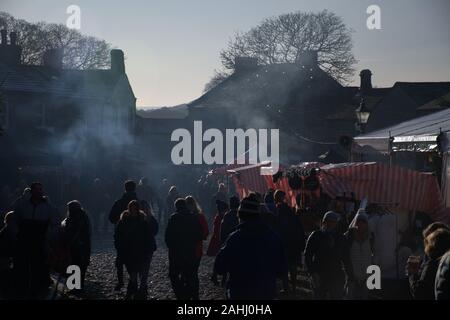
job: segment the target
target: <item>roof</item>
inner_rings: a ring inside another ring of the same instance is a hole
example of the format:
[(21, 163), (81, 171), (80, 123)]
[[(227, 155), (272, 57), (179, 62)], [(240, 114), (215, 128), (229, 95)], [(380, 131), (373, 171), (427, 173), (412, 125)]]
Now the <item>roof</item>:
[(412, 119), (393, 126), (360, 135), (354, 138), (355, 142), (360, 146), (369, 146), (379, 151), (387, 151), (389, 147), (389, 138), (398, 138), (402, 137), (409, 138), (410, 141), (423, 141), (430, 137), (438, 136), (442, 132), (450, 132), (450, 109), (445, 109), (445, 110), (437, 112), (424, 116)]
[(450, 82), (396, 82), (392, 88), (398, 88), (402, 90), (412, 99), (420, 106), (426, 103), (444, 95), (450, 92)]
[(0, 63), (0, 83), (4, 91), (11, 91), (37, 93), (46, 93), (68, 97), (94, 99), (106, 99), (110, 97), (117, 83), (122, 78), (113, 74), (111, 70), (71, 70), (63, 69), (58, 73), (52, 72), (52, 70), (44, 66), (20, 65), (9, 65)]
[(137, 112), (138, 115), (145, 119), (185, 119), (188, 115), (188, 108), (186, 104), (182, 104), (177, 106), (169, 107), (154, 108), (138, 109)]
[(292, 91), (302, 85), (308, 86), (308, 81), (320, 79), (337, 88), (342, 88), (342, 86), (325, 72), (318, 67), (306, 67), (300, 64), (282, 63), (283, 64), (261, 65), (250, 71), (236, 71), (222, 82), (207, 92), (199, 98), (189, 103), (189, 107), (205, 107), (224, 108), (250, 106), (274, 108), (283, 106), (289, 99)]

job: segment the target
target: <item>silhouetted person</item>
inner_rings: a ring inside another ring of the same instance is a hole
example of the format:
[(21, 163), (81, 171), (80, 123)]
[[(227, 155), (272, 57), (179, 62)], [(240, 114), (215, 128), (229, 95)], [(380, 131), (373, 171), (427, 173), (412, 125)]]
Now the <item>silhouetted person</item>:
[[(125, 192), (120, 199), (115, 202), (110, 212), (109, 218), (110, 222), (116, 226), (120, 219), (122, 213), (128, 208), (128, 204), (133, 200), (137, 200), (137, 196), (135, 191), (136, 189), (136, 184), (133, 180), (129, 180), (124, 183)], [(115, 265), (117, 270), (118, 283), (115, 288), (116, 291), (120, 290), (124, 285), (123, 274), (123, 263), (121, 258), (119, 252), (117, 252)]]
[(413, 257), (409, 257), (407, 263), (407, 270), (411, 293), (414, 299), (421, 300), (435, 300), (435, 280), (437, 271), (441, 258), (440, 256), (432, 258), (426, 252), (432, 252), (428, 237), (436, 231), (440, 229), (450, 230), (446, 224), (439, 222), (434, 222), (425, 228), (422, 233), (425, 251), (425, 255), (421, 258), (421, 262)]
[(21, 195), (10, 205), (10, 210), (14, 211), (17, 206), (24, 201), (28, 201), (30, 199), (31, 195), (31, 190), (29, 187), (25, 187)]
[(228, 274), (229, 276), (227, 283), (227, 298), (234, 300), (248, 300), (252, 299), (257, 300), (268, 300), (276, 298), (276, 278), (286, 272), (286, 266), (282, 243), (276, 233), (260, 220), (260, 205), (257, 201), (256, 196), (253, 194), (241, 201), (238, 213), (241, 223), (235, 232), (231, 233), (226, 242), (219, 252), (216, 258), (214, 268), (216, 273), (224, 276)]
[(240, 203), (239, 198), (235, 196), (231, 197), (230, 198), (230, 210), (226, 212), (222, 220), (220, 230), (221, 244), (223, 245), (229, 236), (236, 228), (239, 225), (238, 210)]
[(61, 224), (61, 238), (64, 244), (68, 249), (70, 253), (70, 261), (72, 265), (76, 265), (80, 267), (81, 275), (81, 291), (84, 291), (84, 283), (86, 272), (90, 262), (91, 248), (91, 228), (89, 218), (79, 202), (76, 199), (67, 203), (67, 215)]
[(211, 200), (210, 210), (208, 213), (207, 218), (208, 222), (210, 225), (214, 223), (215, 213), (217, 213), (217, 211), (215, 211), (217, 207), (217, 201), (225, 202), (228, 206), (228, 196), (226, 187), (224, 183), (219, 183), (218, 187), (218, 191), (214, 194)]
[(450, 300), (450, 249), (441, 259), (437, 272), (435, 282), (435, 300)]
[(25, 201), (18, 205), (14, 213), (14, 220), (17, 230), (17, 237), (14, 261), (15, 288), (19, 298), (38, 298), (42, 294), (46, 293), (51, 283), (49, 271), (48, 261), (50, 246), (50, 241), (54, 239), (59, 225), (59, 217), (56, 208), (52, 206), (44, 195), (43, 187), (41, 183), (36, 182), (31, 185), (31, 196), (29, 201)]
[(160, 224), (164, 226), (168, 225), (167, 224), (167, 221), (172, 213), (175, 211), (175, 202), (180, 196), (179, 194), (176, 186), (171, 186), (165, 199), (165, 209), (164, 213), (160, 218)]
[(150, 250), (145, 253), (145, 258), (144, 263), (138, 274), (140, 285), (138, 295), (137, 297), (141, 299), (147, 299), (148, 291), (148, 277), (150, 269), (150, 266), (153, 255), (157, 248), (156, 242), (155, 238), (159, 230), (159, 226), (157, 220), (154, 215), (150, 206), (145, 200), (140, 201), (140, 207), (142, 211), (146, 214), (148, 226), (150, 230), (151, 240)]
[(91, 190), (89, 196), (90, 200), (89, 211), (89, 215), (91, 219), (92, 230), (95, 235), (102, 230), (105, 231), (107, 230), (106, 221), (108, 220), (106, 214), (108, 203), (110, 198), (102, 182), (99, 178), (95, 178), (93, 182)]
[(165, 241), (169, 251), (169, 275), (173, 289), (177, 299), (190, 300), (195, 299), (196, 277), (195, 273), (197, 272), (196, 268), (197, 258), (196, 251), (198, 243), (203, 240), (203, 231), (197, 215), (189, 211), (185, 199), (180, 198), (175, 201), (176, 212), (169, 218), (165, 236)]
[(157, 203), (156, 198), (156, 194), (153, 189), (150, 185), (147, 177), (142, 177), (137, 187), (137, 194), (139, 199), (142, 200), (146, 201), (150, 206), (153, 209), (156, 203)]
[(337, 213), (330, 211), (324, 215), (322, 222), (322, 229), (313, 232), (308, 238), (305, 251), (305, 262), (308, 272), (313, 277), (314, 294), (316, 299), (342, 299), (344, 291), (345, 277), (346, 275), (344, 271), (348, 271), (350, 267), (350, 263), (348, 253), (345, 237), (337, 231), (337, 226), (339, 217)]
[(151, 257), (156, 248), (154, 240), (154, 235), (156, 234), (155, 225), (150, 226), (149, 218), (144, 212), (140, 210), (140, 203), (136, 200), (132, 200), (129, 204), (127, 209), (122, 214), (116, 228), (115, 239), (115, 243), (118, 253), (126, 267), (129, 275), (129, 282), (127, 290), (127, 299), (134, 299), (146, 295), (147, 287), (147, 283), (140, 283), (140, 288), (138, 288), (138, 275), (141, 274), (141, 281), (148, 276), (148, 270)]
[(197, 215), (202, 229), (203, 235), (202, 241), (199, 241), (196, 248), (196, 259), (197, 257), (196, 264), (195, 281), (194, 296), (194, 300), (199, 300), (199, 286), (198, 271), (203, 253), (203, 243), (207, 238), (209, 234), (208, 224), (206, 218), (196, 200), (191, 196), (186, 196), (186, 203), (189, 211), (190, 211), (195, 215)]
[(14, 255), (15, 245), (15, 237), (16, 233), (14, 229), (14, 225), (12, 222), (14, 212), (10, 211), (5, 216), (3, 226), (0, 231), (0, 299), (7, 299), (11, 297), (12, 291), (12, 259)]
[(282, 241), (287, 261), (288, 269), (288, 273), (285, 274), (283, 278), (283, 284), (285, 292), (289, 292), (289, 277), (294, 292), (296, 291), (297, 285), (297, 270), (300, 265), (301, 267), (301, 261), (302, 253), (305, 248), (305, 236), (302, 224), (299, 216), (295, 214), (293, 209), (285, 201), (285, 193), (280, 190), (275, 191), (274, 198), (277, 210), (276, 221), (276, 225), (275, 229), (280, 237)]

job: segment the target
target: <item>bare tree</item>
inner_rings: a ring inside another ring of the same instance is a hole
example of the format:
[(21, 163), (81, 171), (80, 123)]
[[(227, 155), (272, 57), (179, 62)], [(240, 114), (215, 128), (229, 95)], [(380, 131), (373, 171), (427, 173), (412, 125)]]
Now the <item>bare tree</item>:
[(79, 31), (67, 28), (64, 24), (50, 24), (43, 22), (31, 23), (21, 19), (17, 19), (4, 12), (0, 12), (0, 29), (4, 28), (18, 33), (18, 43), (22, 48), (22, 63), (26, 64), (37, 65), (41, 64), (43, 55), (47, 49), (58, 48), (64, 49), (64, 54), (63, 63), (65, 68), (70, 69), (103, 69), (108, 67), (110, 63), (110, 55), (111, 45), (105, 41), (94, 37), (83, 35)]
[[(347, 82), (354, 72), (353, 65), (357, 62), (352, 53), (353, 44), (351, 36), (352, 32), (344, 23), (342, 18), (326, 10), (316, 13), (297, 12), (285, 14), (263, 20), (260, 24), (244, 33), (238, 31), (229, 42), (227, 48), (220, 52), (220, 57), (224, 70), (220, 74), (230, 74), (234, 68), (234, 63), (237, 56), (257, 57), (259, 63), (264, 65), (280, 63), (294, 63), (299, 61), (303, 52), (309, 50), (318, 51), (318, 65), (339, 82)], [(208, 89), (218, 82), (214, 75), (212, 83), (207, 84)]]

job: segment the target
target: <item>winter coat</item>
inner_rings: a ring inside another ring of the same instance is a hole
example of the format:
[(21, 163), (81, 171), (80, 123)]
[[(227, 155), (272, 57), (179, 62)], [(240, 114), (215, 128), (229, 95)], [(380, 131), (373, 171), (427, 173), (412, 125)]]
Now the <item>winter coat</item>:
[(197, 257), (196, 251), (198, 243), (203, 240), (204, 235), (201, 224), (197, 215), (186, 210), (186, 211), (177, 212), (171, 215), (168, 221), (165, 236), (165, 241), (169, 251), (171, 258), (181, 262), (191, 263), (192, 261), (196, 261)]
[(289, 266), (299, 265), (301, 261), (301, 255), (305, 247), (305, 236), (302, 224), (299, 216), (294, 213), (291, 207), (290, 207), (285, 203), (277, 204), (277, 209), (278, 213), (276, 219), (275, 229), (281, 239)]
[(89, 265), (91, 252), (91, 228), (88, 216), (84, 211), (82, 211), (79, 218), (65, 218), (61, 224), (61, 238), (63, 243), (68, 249), (70, 253), (71, 264), (77, 265), (81, 267), (86, 267)]
[(138, 271), (140, 266), (150, 257), (155, 250), (156, 246), (154, 237), (157, 231), (157, 226), (155, 229), (155, 221), (153, 221), (152, 217), (148, 217), (142, 212), (136, 215), (131, 214), (125, 211), (122, 215), (116, 227), (115, 240), (115, 244), (118, 254), (119, 255), (129, 271)]
[(448, 252), (442, 257), (436, 274), (435, 285), (435, 300), (450, 300), (450, 251), (446, 251)]
[(229, 236), (236, 228), (239, 224), (239, 220), (236, 209), (235, 209), (228, 211), (224, 216), (222, 220), (220, 230), (221, 228), (221, 244), (223, 245)]
[(243, 222), (238, 226), (236, 231), (229, 236), (225, 244), (221, 249), (218, 254), (215, 261), (214, 269), (217, 274), (223, 275), (230, 274), (227, 283), (227, 287), (230, 299), (244, 299), (265, 300), (274, 299), (276, 294), (276, 279), (287, 271), (287, 267), (282, 244), (279, 236), (260, 220)]
[(316, 273), (320, 275), (329, 276), (343, 276), (343, 266), (347, 273), (350, 269), (350, 264), (347, 244), (344, 236), (337, 232), (336, 231), (330, 232), (322, 230), (318, 230), (313, 232), (308, 238), (305, 251), (305, 262), (307, 269), (310, 274)]
[(409, 276), (409, 281), (411, 294), (415, 300), (435, 300), (435, 295), (434, 288), (437, 271), (439, 266), (440, 258), (436, 259), (426, 259), (421, 266), (419, 274)]
[(367, 277), (367, 267), (373, 264), (372, 262), (373, 258), (372, 255), (373, 249), (372, 238), (368, 237), (361, 242), (355, 240), (354, 237), (355, 228), (350, 228), (344, 235), (346, 242), (349, 257), (350, 261), (347, 272), (350, 279), (360, 281), (365, 281)]
[(137, 196), (135, 192), (125, 192), (120, 199), (116, 200), (113, 206), (110, 211), (109, 218), (110, 222), (116, 225), (120, 219), (121, 214), (128, 208), (128, 204), (133, 200), (137, 200)]

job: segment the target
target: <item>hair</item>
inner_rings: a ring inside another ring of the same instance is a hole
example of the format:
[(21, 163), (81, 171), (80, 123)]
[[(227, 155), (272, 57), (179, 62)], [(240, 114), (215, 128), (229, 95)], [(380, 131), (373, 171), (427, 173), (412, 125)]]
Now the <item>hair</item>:
[(140, 204), (138, 200), (132, 200), (128, 203), (127, 208), (128, 209), (121, 213), (120, 219), (122, 220), (127, 217), (131, 214), (131, 208), (132, 206), (136, 206), (137, 208), (138, 214), (140, 214), (144, 217), (146, 217), (145, 213), (139, 208), (141, 208)]
[(277, 189), (274, 194), (274, 199), (276, 203), (281, 202), (284, 200), (286, 193), (284, 191)]
[(425, 252), (430, 259), (435, 259), (440, 257), (447, 252), (450, 248), (450, 230), (440, 228), (442, 229), (438, 229), (427, 236), (424, 240), (425, 248)]
[(239, 208), (240, 204), (240, 201), (238, 197), (236, 196), (232, 196), (232, 198), (231, 196), (229, 200), (230, 206), (229, 204), (230, 209), (235, 209), (235, 210)]
[(447, 224), (440, 222), (434, 222), (430, 224), (423, 230), (422, 234), (424, 239), (429, 235), (435, 231), (439, 229), (444, 229), (449, 230), (449, 228)]
[(201, 213), (201, 209), (198, 203), (193, 196), (190, 195), (185, 198), (187, 207), (192, 207), (194, 209), (194, 213), (200, 214)]
[(135, 181), (131, 180), (127, 180), (124, 184), (125, 190), (127, 192), (132, 192), (136, 190), (136, 185)]
[(31, 193), (31, 188), (29, 187), (25, 187), (27, 188), (24, 188), (22, 195), (24, 195), (24, 196), (30, 193)]
[(140, 207), (145, 214), (145, 210), (148, 210), (149, 213), (152, 214), (152, 209), (148, 202), (145, 200), (141, 200), (140, 203)]
[(35, 182), (31, 183), (30, 187), (30, 191), (31, 191), (37, 187), (40, 186), (42, 187), (42, 183), (40, 182)]
[(172, 194), (172, 193), (177, 191), (177, 187), (176, 186), (172, 186), (169, 188), (169, 192), (167, 193), (171, 194)]
[(6, 225), (10, 223), (13, 218), (14, 212), (15, 211), (10, 211), (6, 213), (4, 217), (4, 224)]
[(185, 199), (183, 198), (179, 198), (175, 200), (174, 204), (177, 211), (186, 210), (187, 210), (187, 203)]

